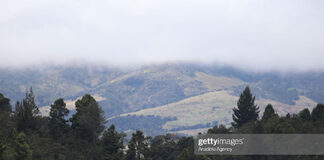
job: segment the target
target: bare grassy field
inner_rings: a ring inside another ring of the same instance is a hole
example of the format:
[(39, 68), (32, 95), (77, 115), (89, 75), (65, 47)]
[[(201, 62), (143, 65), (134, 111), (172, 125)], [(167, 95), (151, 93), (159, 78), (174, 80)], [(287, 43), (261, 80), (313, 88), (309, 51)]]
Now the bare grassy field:
[[(119, 116), (134, 115), (151, 115), (165, 117), (176, 117), (177, 120), (167, 122), (163, 126), (163, 128), (168, 130), (173, 129), (180, 127), (211, 123), (217, 120), (219, 124), (229, 125), (232, 120), (232, 110), (236, 105), (236, 103), (239, 97), (231, 95), (226, 91), (222, 90), (223, 91), (218, 91), (206, 93), (201, 95), (192, 97), (173, 103), (166, 105), (160, 106), (153, 108), (141, 110), (137, 112), (127, 113)], [(295, 113), (305, 108), (311, 108), (315, 107), (316, 103), (310, 99), (304, 96), (300, 96), (300, 99), (296, 101), (296, 105), (290, 105), (267, 99), (261, 99), (256, 101), (256, 103), (260, 108), (261, 112), (260, 113), (260, 117), (266, 105), (270, 103), (273, 105), (277, 113), (281, 115), (284, 115), (288, 113)]]

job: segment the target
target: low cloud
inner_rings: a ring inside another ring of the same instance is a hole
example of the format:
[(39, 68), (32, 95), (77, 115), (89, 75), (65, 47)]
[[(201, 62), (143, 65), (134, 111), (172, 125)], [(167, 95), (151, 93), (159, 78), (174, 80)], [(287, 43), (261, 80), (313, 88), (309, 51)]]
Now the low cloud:
[(324, 71), (323, 61), (324, 57), (324, 12), (322, 8), (324, 2), (319, 0), (303, 0), (299, 1), (293, 0), (274, 0), (270, 1), (260, 0), (244, 0), (240, 1), (230, 0), (206, 0), (202, 1), (186, 0), (95, 0), (91, 1), (79, 0), (12, 0), (8, 1), (0, 1), (0, 67), (15, 66), (22, 66), (41, 63), (72, 63), (85, 62), (125, 66), (130, 64), (135, 65), (140, 64), (172, 62), (176, 61), (206, 63), (219, 63), (257, 71), (269, 71), (273, 70), (286, 71), (292, 70), (297, 71)]

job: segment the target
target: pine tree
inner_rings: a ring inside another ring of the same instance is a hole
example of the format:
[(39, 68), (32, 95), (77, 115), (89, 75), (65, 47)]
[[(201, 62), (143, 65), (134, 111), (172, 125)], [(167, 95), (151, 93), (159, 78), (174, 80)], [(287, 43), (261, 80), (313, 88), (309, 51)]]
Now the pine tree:
[(3, 154), (7, 147), (4, 143), (3, 145), (1, 141), (0, 142), (0, 160), (4, 159), (3, 156)]
[(9, 99), (5, 97), (0, 93), (0, 146), (2, 143), (4, 147), (5, 146), (4, 144), (8, 142), (11, 138), (14, 130), (14, 125), (12, 121), (12, 119), (11, 112), (12, 112), (11, 108), (12, 108), (10, 104), (10, 99)]
[(63, 99), (61, 98), (59, 99), (57, 99), (51, 106), (50, 112), (49, 115), (50, 122), (49, 124), (52, 136), (56, 139), (60, 137), (65, 133), (67, 129), (67, 123), (66, 125), (67, 119), (66, 121), (64, 117), (65, 117), (68, 115), (69, 111), (66, 107), (66, 105)]
[(17, 102), (16, 106), (16, 110), (15, 115), (17, 123), (17, 127), (18, 131), (24, 131), (27, 129), (34, 129), (36, 124), (35, 123), (36, 116), (38, 115), (39, 111), (39, 110), (36, 104), (35, 103), (35, 97), (32, 88), (30, 88), (30, 91), (26, 93), (26, 97), (23, 99), (22, 103)]
[(111, 125), (103, 134), (101, 141), (102, 146), (103, 150), (104, 158), (106, 160), (118, 160), (123, 159), (123, 153), (122, 149), (124, 148), (123, 143), (125, 135), (126, 134), (119, 133), (115, 130), (115, 126), (113, 125)]
[(224, 134), (229, 132), (229, 128), (228, 130), (225, 125), (218, 125), (220, 126), (216, 126), (210, 129), (208, 129), (207, 133), (210, 134)]
[(233, 118), (234, 123), (231, 124), (236, 128), (237, 128), (241, 127), (244, 124), (250, 121), (255, 121), (258, 119), (259, 107), (256, 107), (258, 106), (254, 104), (255, 98), (256, 97), (252, 96), (251, 92), (248, 86), (247, 86), (241, 95), (237, 103), (237, 108), (234, 108), (233, 111), (234, 112), (232, 116)]
[(138, 130), (136, 132), (132, 134), (132, 137), (128, 145), (128, 148), (127, 152), (126, 157), (127, 160), (138, 160), (145, 159), (147, 155), (148, 151), (148, 142), (149, 138), (144, 136), (142, 131)]
[(87, 94), (80, 99), (75, 102), (76, 110), (77, 111), (72, 117), (70, 120), (72, 123), (72, 128), (77, 136), (82, 139), (85, 140), (90, 143), (95, 144), (95, 142), (97, 142), (99, 136), (102, 132), (104, 130), (106, 121), (104, 117), (103, 112), (99, 105), (96, 101), (91, 95)]
[(265, 109), (264, 113), (263, 114), (262, 121), (264, 122), (270, 119), (275, 117), (279, 117), (275, 112), (272, 105), (270, 104), (268, 104)]
[(306, 121), (311, 121), (311, 117), (310, 112), (306, 107), (305, 109), (299, 112), (298, 116), (301, 120)]
[(324, 122), (324, 104), (317, 104), (317, 105), (312, 111), (311, 116), (313, 121), (320, 121)]
[(9, 99), (5, 97), (0, 93), (0, 159), (4, 159), (3, 156), (4, 153), (7, 148), (9, 143), (11, 140), (14, 133), (14, 125), (12, 122), (11, 114), (12, 110), (12, 108), (10, 104), (10, 99)]
[(177, 159), (178, 156), (180, 152), (178, 149), (178, 148), (177, 144), (180, 138), (178, 135), (167, 133), (166, 135), (162, 135), (156, 136), (151, 140), (150, 147), (150, 158), (156, 160), (154, 159), (161, 160), (165, 160), (165, 159), (169, 160), (173, 159)]
[(10, 113), (12, 110), (12, 108), (10, 104), (10, 99), (9, 99), (5, 97), (0, 93), (0, 113), (4, 113), (5, 112)]
[(16, 160), (30, 160), (31, 158), (32, 153), (30, 149), (28, 144), (26, 142), (26, 138), (25, 134), (21, 132), (21, 133), (17, 135), (16, 139), (14, 141), (13, 146), (14, 152), (14, 156)]
[(179, 158), (179, 160), (192, 160), (190, 159), (194, 160), (193, 159), (189, 151), (190, 150), (186, 148), (180, 153)]

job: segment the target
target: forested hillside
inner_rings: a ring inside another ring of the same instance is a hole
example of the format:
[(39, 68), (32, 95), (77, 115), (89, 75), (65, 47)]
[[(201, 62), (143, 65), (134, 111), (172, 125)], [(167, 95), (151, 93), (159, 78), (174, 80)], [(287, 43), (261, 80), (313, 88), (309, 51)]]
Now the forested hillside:
[[(130, 134), (130, 140), (125, 139), (127, 134), (115, 131), (118, 126), (112, 125), (105, 128), (106, 121), (104, 113), (96, 100), (91, 95), (86, 94), (75, 102), (76, 112), (68, 119), (69, 110), (66, 107), (64, 100), (60, 98), (54, 101), (50, 107), (49, 116), (40, 116), (38, 107), (35, 103), (35, 96), (31, 88), (22, 100), (17, 102), (14, 110), (10, 103), (10, 99), (0, 94), (0, 159), (11, 160), (46, 160), (57, 159), (61, 160), (80, 159), (107, 160), (154, 160), (158, 159), (169, 160), (243, 160), (251, 160), (255, 159), (264, 160), (268, 159), (285, 160), (306, 160), (310, 159), (315, 160), (320, 160), (324, 158), (323, 156), (226, 156), (202, 156), (194, 155), (193, 150), (193, 137), (185, 137), (174, 134), (169, 134), (150, 137), (139, 130)], [(255, 103), (255, 98), (247, 86), (240, 95), (236, 106), (232, 108), (233, 122), (229, 128), (221, 124), (208, 129), (208, 133), (212, 134), (225, 133), (324, 133), (324, 104), (317, 104), (312, 110), (304, 109), (297, 114), (288, 114), (282, 117), (276, 113), (276, 107), (268, 104), (261, 117), (259, 108)]]

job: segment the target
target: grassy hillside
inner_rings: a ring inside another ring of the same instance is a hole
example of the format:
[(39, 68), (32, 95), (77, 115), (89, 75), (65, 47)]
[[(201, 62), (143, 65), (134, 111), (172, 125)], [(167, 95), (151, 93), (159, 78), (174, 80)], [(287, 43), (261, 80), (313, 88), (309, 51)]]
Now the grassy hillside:
[(216, 90), (227, 89), (231, 89), (236, 86), (241, 86), (248, 83), (243, 81), (236, 78), (232, 78), (223, 76), (215, 76), (211, 75), (201, 72), (195, 72), (195, 76), (194, 79), (203, 83), (203, 85), (211, 91)]
[[(228, 116), (231, 112), (231, 110), (237, 101), (237, 97), (229, 95), (226, 91), (215, 91), (192, 97), (173, 103), (166, 105), (148, 109), (141, 110), (137, 112), (129, 113), (131, 115), (151, 115), (165, 117), (176, 117), (178, 120), (170, 121), (163, 125), (163, 128), (168, 130), (177, 128), (183, 126), (191, 126), (199, 124), (203, 124), (212, 123), (216, 121), (223, 124), (229, 123), (231, 121)], [(127, 114), (123, 114), (120, 116), (126, 116)]]
[[(40, 109), (46, 115), (48, 111), (48, 107), (56, 99), (61, 97), (65, 99), (69, 107), (73, 110), (73, 104), (76, 99), (84, 94), (89, 93), (96, 96), (107, 117), (112, 121), (118, 123), (118, 119), (124, 122), (136, 119), (137, 124), (131, 124), (135, 126), (145, 126), (143, 119), (150, 119), (157, 124), (162, 125), (150, 131), (156, 133), (167, 131), (189, 130), (209, 127), (218, 123), (230, 124), (231, 118), (231, 109), (235, 106), (239, 95), (248, 84), (262, 109), (267, 103), (272, 103), (280, 114), (296, 111), (306, 107), (313, 107), (316, 102), (324, 102), (324, 73), (281, 74), (277, 73), (250, 73), (229, 67), (209, 66), (190, 64), (162, 64), (160, 65), (152, 65), (129, 69), (122, 69), (100, 66), (51, 66), (23, 69), (0, 69), (0, 92), (12, 99), (12, 103), (23, 98), (28, 88), (32, 86), (36, 95), (36, 101), (39, 106), (48, 106)], [(136, 116), (142, 115), (141, 119), (137, 117), (125, 118), (128, 114)], [(147, 127), (155, 124), (147, 122)]]
[(13, 103), (23, 98), (27, 90), (31, 87), (33, 87), (34, 92), (36, 95), (36, 101), (39, 106), (45, 106), (49, 105), (55, 101), (55, 99), (60, 97), (71, 100), (81, 96), (86, 93), (88, 93), (96, 86), (100, 84), (110, 80), (124, 73), (118, 69), (104, 67), (92, 66), (45, 66), (43, 67), (36, 68), (14, 69), (0, 69), (0, 92), (11, 98)]
[[(199, 128), (204, 128), (212, 125), (219, 124), (224, 124), (229, 125), (232, 120), (232, 110), (236, 105), (236, 103), (239, 97), (231, 95), (226, 91), (219, 91), (211, 92), (197, 96), (192, 97), (170, 104), (148, 109), (141, 110), (136, 112), (121, 114), (120, 117), (131, 116), (129, 115), (144, 116), (152, 116), (165, 118), (172, 117), (176, 119), (168, 121), (161, 126), (166, 131), (177, 131), (177, 133), (184, 133), (189, 132), (197, 133), (192, 130), (201, 131)], [(295, 102), (297, 105), (290, 105), (267, 99), (261, 99), (256, 101), (257, 105), (259, 106), (261, 111), (263, 111), (266, 105), (270, 103), (275, 107), (277, 114), (284, 115), (288, 113), (296, 113), (301, 110), (305, 108), (312, 108), (316, 106), (316, 102), (302, 95), (299, 100)], [(116, 119), (120, 118), (117, 115)], [(197, 130), (197, 125), (200, 125)]]

